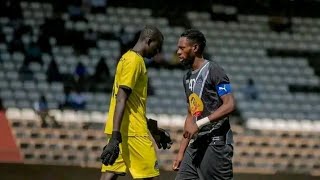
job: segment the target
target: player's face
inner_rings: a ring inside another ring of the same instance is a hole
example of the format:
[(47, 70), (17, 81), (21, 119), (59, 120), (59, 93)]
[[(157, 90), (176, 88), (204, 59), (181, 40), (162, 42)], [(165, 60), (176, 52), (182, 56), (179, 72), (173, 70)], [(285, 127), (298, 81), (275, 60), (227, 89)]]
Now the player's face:
[(193, 44), (185, 37), (180, 37), (179, 41), (178, 42), (178, 47), (177, 54), (179, 58), (181, 63), (188, 68), (190, 68), (192, 65), (195, 59), (194, 44)]
[(158, 54), (161, 50), (163, 41), (162, 38), (158, 38), (160, 39), (154, 39), (149, 42), (148, 45), (146, 56), (147, 58), (151, 58)]

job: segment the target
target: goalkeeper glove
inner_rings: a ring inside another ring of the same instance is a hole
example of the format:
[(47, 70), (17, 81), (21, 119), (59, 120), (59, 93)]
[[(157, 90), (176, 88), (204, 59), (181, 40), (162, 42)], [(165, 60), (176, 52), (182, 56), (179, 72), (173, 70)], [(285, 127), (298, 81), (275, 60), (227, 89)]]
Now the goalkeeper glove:
[(113, 165), (116, 160), (118, 157), (120, 152), (119, 145), (122, 141), (121, 133), (118, 131), (114, 131), (113, 130), (112, 135), (107, 145), (105, 147), (104, 145), (103, 151), (100, 157), (102, 161), (103, 164), (107, 166), (108, 165)]
[(158, 128), (157, 123), (157, 121), (152, 119), (148, 119), (148, 128), (154, 139), (159, 149), (163, 148), (164, 149), (170, 149), (173, 143), (171, 139), (170, 134), (165, 130), (161, 128)]

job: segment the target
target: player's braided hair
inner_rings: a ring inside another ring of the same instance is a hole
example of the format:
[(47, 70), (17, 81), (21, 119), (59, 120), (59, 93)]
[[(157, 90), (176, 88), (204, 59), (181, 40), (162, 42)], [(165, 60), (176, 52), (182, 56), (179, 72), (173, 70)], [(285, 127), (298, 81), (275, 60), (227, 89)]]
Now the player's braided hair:
[(203, 33), (196, 29), (189, 29), (187, 30), (181, 34), (181, 37), (185, 37), (190, 41), (199, 45), (199, 52), (202, 53), (203, 53), (204, 50), (206, 46), (206, 41), (205, 37)]

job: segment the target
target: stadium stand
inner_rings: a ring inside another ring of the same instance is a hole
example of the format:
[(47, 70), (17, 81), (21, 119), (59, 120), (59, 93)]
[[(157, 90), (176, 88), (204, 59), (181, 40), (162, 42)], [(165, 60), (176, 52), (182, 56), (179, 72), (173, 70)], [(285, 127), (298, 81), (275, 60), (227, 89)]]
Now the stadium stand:
[[(105, 56), (108, 67), (113, 75), (120, 53), (121, 45), (116, 36), (123, 27), (131, 40), (143, 24), (154, 24), (164, 33), (165, 39), (163, 47), (164, 56), (169, 60), (175, 51), (178, 38), (185, 28), (168, 17), (161, 16), (151, 8), (143, 7), (126, 7), (116, 3), (106, 8), (106, 14), (95, 14), (87, 12), (84, 16), (86, 20), (74, 21), (66, 11), (60, 13), (54, 12), (53, 4), (40, 2), (22, 1), (20, 4), (23, 24), (32, 29), (21, 35), (21, 41), (26, 48), (30, 42), (38, 40), (48, 19), (55, 18), (56, 23), (62, 22), (62, 34), (52, 35), (48, 38), (52, 51), (42, 52), (41, 57), (43, 64), (34, 62), (29, 63), (29, 73), (21, 75), (21, 67), (26, 57), (25, 53), (16, 50), (11, 52), (12, 46), (10, 42), (15, 39), (16, 27), (9, 17), (0, 16), (0, 29), (4, 35), (6, 41), (0, 41), (0, 96), (6, 109), (6, 115), (11, 124), (13, 133), (20, 147), (24, 163), (37, 164), (72, 165), (98, 168), (102, 165), (99, 158), (101, 149), (105, 144), (103, 130), (111, 94), (101, 91), (91, 91), (86, 83), (84, 95), (86, 102), (86, 110), (59, 109), (59, 105), (63, 102), (70, 84), (70, 77), (74, 72), (78, 62), (82, 62), (91, 76), (94, 72), (94, 68), (100, 58)], [(255, 173), (272, 174), (280, 172), (303, 173), (320, 176), (320, 96), (319, 91), (293, 91), (291, 86), (308, 86), (319, 87), (319, 63), (315, 68), (310, 61), (310, 55), (305, 55), (304, 51), (313, 55), (320, 49), (320, 18), (292, 17), (292, 31), (278, 33), (271, 30), (268, 15), (235, 14), (235, 9), (229, 7), (225, 13), (229, 14), (227, 21), (212, 19), (212, 14), (206, 11), (186, 11), (183, 26), (187, 24), (204, 32), (208, 41), (207, 55), (224, 67), (230, 76), (237, 101), (238, 112), (232, 117), (232, 127), (235, 133), (234, 172), (239, 173)], [(148, 116), (159, 120), (160, 125), (171, 132), (174, 142), (173, 147), (168, 151), (159, 150), (160, 168), (171, 171), (172, 158), (178, 150), (186, 108), (182, 82), (183, 70), (175, 68), (149, 68), (148, 71), (155, 94), (148, 98)], [(41, 127), (39, 118), (32, 108), (34, 102), (44, 93), (51, 113), (64, 128), (58, 129)], [(99, 34), (96, 45), (83, 52), (78, 45), (84, 41), (71, 41), (80, 37), (90, 29)], [(56, 61), (60, 72), (65, 79), (57, 82), (47, 82), (46, 70), (52, 58)], [(254, 79), (258, 94), (258, 99), (248, 101), (244, 94), (246, 81), (250, 78)], [(292, 50), (301, 54), (291, 54)]]

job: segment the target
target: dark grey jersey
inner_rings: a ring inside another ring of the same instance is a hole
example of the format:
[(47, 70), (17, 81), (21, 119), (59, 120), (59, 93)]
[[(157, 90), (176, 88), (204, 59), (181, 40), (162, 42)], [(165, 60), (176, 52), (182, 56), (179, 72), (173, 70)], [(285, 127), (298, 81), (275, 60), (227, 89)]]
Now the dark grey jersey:
[[(222, 105), (222, 100), (220, 96), (224, 95), (223, 92), (230, 93), (230, 82), (228, 77), (222, 67), (221, 67), (215, 62), (206, 60), (206, 61), (202, 67), (194, 71), (191, 70), (187, 72), (183, 79), (183, 82), (188, 103), (192, 114), (196, 116), (198, 120), (211, 114)], [(214, 131), (221, 135), (221, 134), (226, 135), (230, 129), (229, 118), (227, 117), (220, 120), (209, 124), (200, 129), (199, 135), (206, 134)], [(196, 102), (194, 99), (195, 94), (200, 98), (201, 102)], [(192, 111), (196, 111), (195, 113)]]

